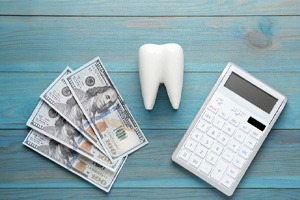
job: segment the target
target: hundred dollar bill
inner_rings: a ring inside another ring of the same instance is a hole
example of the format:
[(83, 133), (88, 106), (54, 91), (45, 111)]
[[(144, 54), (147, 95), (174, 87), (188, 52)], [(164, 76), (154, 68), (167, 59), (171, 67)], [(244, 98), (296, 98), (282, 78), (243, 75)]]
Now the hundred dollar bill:
[(116, 160), (129, 154), (147, 144), (148, 142), (119, 93), (101, 62), (99, 57), (97, 57), (73, 72), (65, 78), (66, 82), (79, 105), (99, 138), (102, 145), (106, 151), (110, 155), (112, 160)]
[(116, 162), (112, 163), (110, 159), (106, 155), (100, 151), (81, 134), (70, 124), (61, 117), (57, 112), (44, 102), (41, 100), (33, 112), (28, 121), (26, 125), (47, 136), (68, 147), (103, 166), (112, 171), (116, 171), (116, 170), (121, 164), (121, 159)]
[(75, 100), (70, 90), (65, 82), (64, 77), (69, 74), (73, 71), (71, 68), (67, 67), (54, 81), (42, 94), (40, 97), (51, 107), (57, 112), (82, 134), (99, 149), (103, 152), (105, 152), (95, 133), (88, 122), (81, 109)]
[(23, 142), (24, 145), (28, 147), (47, 158), (68, 170), (84, 179), (93, 184), (97, 187), (105, 191), (105, 192), (109, 192), (124, 163), (126, 159), (126, 156), (122, 161), (122, 165), (118, 166), (118, 167), (115, 173), (102, 166), (77, 153), (69, 148), (42, 134), (36, 131), (31, 130)]

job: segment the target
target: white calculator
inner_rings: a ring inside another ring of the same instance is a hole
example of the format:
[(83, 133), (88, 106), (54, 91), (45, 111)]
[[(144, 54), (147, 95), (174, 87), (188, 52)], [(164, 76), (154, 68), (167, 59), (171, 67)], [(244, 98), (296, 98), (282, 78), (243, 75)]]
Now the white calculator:
[(228, 63), (215, 85), (180, 142), (172, 156), (173, 161), (177, 163), (216, 188), (228, 196), (232, 195), (240, 181), (268, 134), (284, 107), (287, 101), (286, 97), (240, 68), (232, 63)]

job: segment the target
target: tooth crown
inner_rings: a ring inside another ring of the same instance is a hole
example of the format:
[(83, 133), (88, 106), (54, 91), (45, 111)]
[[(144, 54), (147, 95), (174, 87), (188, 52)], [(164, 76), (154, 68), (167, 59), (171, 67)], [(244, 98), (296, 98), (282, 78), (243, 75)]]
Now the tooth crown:
[(164, 45), (148, 44), (142, 45), (139, 50), (139, 71), (142, 93), (144, 101), (144, 105), (147, 110), (151, 110), (154, 105), (160, 83), (164, 83), (165, 84), (170, 101), (174, 109), (178, 109), (180, 103), (182, 90), (184, 69), (184, 59), (183, 50), (180, 45), (174, 43), (162, 44)]

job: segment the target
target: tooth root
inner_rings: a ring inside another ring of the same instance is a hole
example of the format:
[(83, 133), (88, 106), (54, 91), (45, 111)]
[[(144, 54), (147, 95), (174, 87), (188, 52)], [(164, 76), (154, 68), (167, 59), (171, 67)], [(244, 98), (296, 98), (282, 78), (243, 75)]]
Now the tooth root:
[(144, 101), (144, 105), (147, 110), (152, 110), (155, 103), (156, 98), (159, 86), (159, 82), (157, 79), (157, 77), (155, 77), (148, 75), (147, 77), (147, 75), (142, 78), (143, 80), (142, 82), (141, 80), (142, 94)]
[(139, 52), (139, 73), (142, 92), (142, 94), (144, 101), (144, 105), (147, 110), (152, 110), (153, 106), (154, 106), (159, 86), (160, 82), (160, 68), (161, 62), (157, 54), (157, 49), (158, 51), (157, 45), (147, 44), (142, 46), (141, 45)]
[(167, 62), (165, 65), (164, 78), (164, 83), (166, 87), (169, 98), (173, 108), (178, 110), (180, 102), (182, 91), (183, 82), (184, 66), (184, 57), (182, 48), (179, 45), (175, 44), (169, 44), (165, 45), (166, 58), (165, 58)]
[(174, 109), (178, 109), (180, 102), (182, 90), (184, 67), (184, 60), (183, 51), (180, 45), (172, 43), (172, 44), (157, 45), (153, 44), (146, 44), (140, 47), (139, 54), (139, 68), (140, 80), (144, 102), (145, 108), (150, 111), (153, 107), (155, 102), (158, 89), (160, 82), (165, 84), (170, 101)]

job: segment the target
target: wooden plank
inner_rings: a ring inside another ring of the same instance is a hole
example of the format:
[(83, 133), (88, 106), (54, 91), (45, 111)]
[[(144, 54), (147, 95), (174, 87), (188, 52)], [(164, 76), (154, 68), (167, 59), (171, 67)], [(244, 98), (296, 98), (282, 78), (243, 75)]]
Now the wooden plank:
[(185, 54), (185, 72), (219, 72), (223, 70), (228, 61), (234, 62), (250, 71), (300, 71), (300, 42), (299, 38), (300, 24), (300, 16), (262, 17), (153, 17), (29, 17), (19, 17), (1, 16), (0, 21), (1, 32), (0, 43), (0, 71), (37, 71), (58, 72), (68, 65), (76, 68), (99, 55), (109, 71), (122, 72), (136, 72), (138, 68), (138, 50), (141, 45), (147, 43), (156, 43), (160, 44), (174, 42), (181, 44)]
[[(113, 187), (112, 191), (118, 191), (114, 188), (151, 188), (155, 189), (160, 188), (212, 188), (208, 184), (190, 173), (171, 161), (171, 155), (179, 141), (184, 134), (184, 130), (145, 130), (144, 132), (150, 143), (136, 152), (130, 155)], [(7, 188), (94, 188), (94, 186), (79, 178), (43, 157), (32, 151), (21, 144), (27, 134), (28, 130), (0, 130), (0, 160), (2, 173), (0, 173), (0, 188), (4, 189)], [(300, 188), (300, 173), (299, 169), (300, 157), (300, 130), (272, 130), (240, 184), (238, 188)]]
[(82, 0), (76, 1), (61, 1), (57, 0), (51, 1), (25, 0), (21, 1), (11, 0), (2, 0), (0, 6), (0, 14), (5, 15), (80, 15), (84, 16), (88, 15), (105, 16), (177, 16), (179, 15), (184, 16), (207, 15), (205, 16), (218, 15), (298, 15), (300, 11), (300, 5), (299, 1), (293, 0), (288, 1), (282, 0), (278, 0), (274, 1), (270, 0), (262, 1), (233, 1), (233, 0), (218, 2), (220, 1), (199, 1), (195, 0), (187, 1), (173, 1), (175, 0), (167, 1), (135, 0), (129, 2), (124, 0), (106, 1), (98, 1), (94, 0), (86, 2)]
[[(139, 124), (143, 129), (187, 129), (187, 128), (196, 114), (221, 73), (186, 73), (185, 76), (181, 104), (179, 110), (173, 110), (169, 101), (165, 87), (161, 86), (159, 90), (154, 109), (150, 112), (145, 110), (143, 103), (139, 81), (138, 73), (110, 73), (113, 80), (131, 110), (133, 115)], [(54, 80), (58, 73), (0, 73), (0, 83), (1, 87), (0, 94), (0, 129), (23, 129), (27, 120), (38, 102), (39, 96), (50, 83)], [(269, 73), (254, 73), (254, 75), (263, 80), (279, 91), (288, 96), (289, 99), (284, 111), (279, 118), (274, 128), (279, 129), (300, 129), (300, 124), (299, 118), (300, 108), (298, 105), (300, 97), (300, 72), (294, 73), (287, 72), (283, 73)], [(127, 86), (130, 82), (130, 87)]]
[[(184, 200), (189, 199), (198, 199), (202, 198), (209, 199), (227, 199), (229, 198), (214, 189), (200, 189), (180, 188), (172, 189), (174, 188), (166, 189), (157, 188), (137, 189), (121, 189), (117, 188), (113, 189), (109, 194), (102, 192), (95, 188), (84, 189), (62, 188), (58, 188), (52, 189), (0, 189), (0, 193), (3, 198), (7, 200), (14, 199), (40, 199), (46, 197), (49, 199), (100, 199), (104, 198), (109, 200), (134, 199), (180, 199)], [(237, 189), (231, 199), (270, 199), (274, 200), (291, 199), (297, 199), (300, 195), (300, 189)]]

